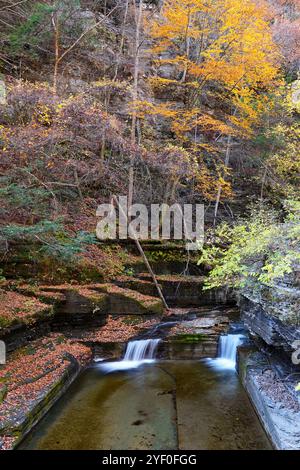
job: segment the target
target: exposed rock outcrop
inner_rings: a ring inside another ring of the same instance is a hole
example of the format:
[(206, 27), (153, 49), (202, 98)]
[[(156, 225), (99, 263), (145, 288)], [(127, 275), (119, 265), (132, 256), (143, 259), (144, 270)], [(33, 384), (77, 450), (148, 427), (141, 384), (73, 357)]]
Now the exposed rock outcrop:
[(294, 272), (286, 276), (283, 281), (272, 287), (262, 285), (260, 289), (252, 290), (248, 289), (244, 291), (240, 298), (240, 305), (244, 321), (251, 332), (258, 335), (269, 345), (282, 348), (289, 352), (293, 349), (293, 344), (296, 340), (300, 340), (300, 270), (295, 268)]
[(87, 346), (67, 340), (63, 335), (53, 334), (31, 343), (28, 347), (20, 349), (11, 355), (5, 367), (0, 368), (0, 449), (9, 449), (16, 445), (32, 428), (62, 395), (81, 370), (91, 360), (91, 351)]
[[(175, 305), (179, 307), (198, 306), (221, 304), (235, 304), (235, 299), (232, 290), (220, 289), (202, 290), (205, 280), (204, 276), (176, 274), (169, 274), (165, 275), (159, 274), (157, 278), (163, 293), (169, 305)], [(122, 276), (115, 280), (116, 284), (121, 287), (132, 289), (144, 294), (152, 296), (157, 296), (157, 292), (150, 275), (146, 273), (139, 273), (136, 277)]]

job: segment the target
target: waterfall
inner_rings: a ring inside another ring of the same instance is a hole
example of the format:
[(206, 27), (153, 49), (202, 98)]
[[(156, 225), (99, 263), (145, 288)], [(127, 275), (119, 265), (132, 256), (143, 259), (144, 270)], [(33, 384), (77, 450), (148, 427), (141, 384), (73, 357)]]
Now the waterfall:
[(149, 339), (143, 340), (132, 341), (128, 343), (127, 347), (123, 361), (135, 361), (150, 360), (154, 359), (157, 346), (160, 340), (158, 339)]
[(140, 340), (132, 341), (128, 343), (124, 357), (121, 361), (111, 362), (104, 363), (99, 366), (101, 370), (106, 372), (110, 372), (118, 370), (123, 370), (140, 367), (141, 364), (154, 362), (155, 358), (155, 355), (158, 344), (161, 341), (158, 339), (148, 339), (144, 340)]
[(208, 364), (219, 369), (230, 369), (235, 370), (236, 366), (236, 361), (237, 347), (241, 344), (244, 337), (242, 334), (229, 334), (227, 335), (221, 335), (219, 340), (218, 351), (218, 357), (215, 359), (209, 359), (204, 362), (208, 363)]
[(229, 334), (220, 336), (219, 345), (218, 358), (223, 361), (226, 367), (226, 363), (229, 367), (235, 368), (236, 364), (236, 360), (237, 348), (241, 343), (244, 335), (238, 334)]

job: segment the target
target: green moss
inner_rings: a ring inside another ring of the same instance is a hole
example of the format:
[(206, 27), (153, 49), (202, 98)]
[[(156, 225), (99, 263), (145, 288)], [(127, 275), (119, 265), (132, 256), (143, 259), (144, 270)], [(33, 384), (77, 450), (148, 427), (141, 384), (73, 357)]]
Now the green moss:
[(5, 328), (9, 326), (10, 324), (10, 322), (6, 317), (0, 316), (0, 328)]
[(121, 319), (122, 323), (123, 323), (126, 325), (137, 325), (144, 322), (145, 320), (146, 319), (142, 317), (137, 315), (131, 315), (127, 317)]
[(166, 262), (183, 261), (184, 257), (182, 253), (181, 252), (177, 253), (165, 251), (159, 250), (161, 251), (151, 251), (147, 252), (147, 256), (150, 262), (151, 261), (164, 261)]
[(178, 343), (196, 343), (201, 342), (207, 339), (207, 335), (201, 334), (180, 334), (172, 338), (172, 341)]
[(62, 335), (58, 337), (57, 337), (55, 341), (56, 341), (56, 344), (62, 344), (66, 342), (66, 338)]
[(85, 282), (89, 281), (92, 282), (99, 282), (103, 281), (103, 276), (97, 267), (93, 266), (84, 266), (83, 264), (82, 268), (78, 274), (78, 280)]
[(24, 355), (34, 355), (36, 353), (36, 349), (30, 345), (29, 345), (25, 347), (25, 350)]

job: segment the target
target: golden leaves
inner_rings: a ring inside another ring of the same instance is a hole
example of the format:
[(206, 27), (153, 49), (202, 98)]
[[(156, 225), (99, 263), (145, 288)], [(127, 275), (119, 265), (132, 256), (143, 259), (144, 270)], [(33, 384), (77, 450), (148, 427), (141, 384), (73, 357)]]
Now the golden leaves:
[[(185, 113), (174, 114), (175, 121), (171, 125), (177, 136), (184, 137), (189, 128), (197, 126), (202, 128), (206, 125), (209, 132), (214, 130), (222, 133), (251, 135), (251, 128), (259, 119), (262, 109), (263, 93), (268, 87), (272, 87), (278, 72), (275, 63), (278, 58), (278, 51), (273, 42), (269, 22), (269, 10), (264, 2), (257, 3), (252, 0), (209, 0), (205, 1), (189, 0), (167, 0), (162, 9), (161, 17), (153, 21), (150, 33), (155, 40), (159, 53), (165, 52), (156, 62), (157, 67), (167, 65), (174, 67), (174, 79), (158, 77), (151, 78), (151, 84), (154, 90), (165, 90), (169, 87), (181, 87), (190, 88), (191, 93), (197, 92), (197, 100), (201, 102), (201, 95), (207, 87), (211, 94), (214, 87), (223, 87), (226, 93), (227, 100), (231, 100), (236, 116), (231, 116), (230, 112), (221, 120), (201, 114), (197, 121), (191, 118), (192, 108)], [(181, 75), (185, 70), (187, 78), (183, 80)]]
[(143, 119), (147, 116), (161, 116), (167, 118), (175, 118), (178, 113), (176, 110), (172, 109), (171, 104), (167, 103), (168, 102), (157, 104), (148, 101), (136, 100), (130, 104), (130, 113), (135, 113), (138, 118)]

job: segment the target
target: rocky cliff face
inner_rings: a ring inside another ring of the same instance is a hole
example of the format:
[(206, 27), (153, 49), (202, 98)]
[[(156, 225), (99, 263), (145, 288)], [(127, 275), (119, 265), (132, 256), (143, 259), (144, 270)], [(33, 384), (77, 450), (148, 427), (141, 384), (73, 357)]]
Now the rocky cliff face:
[(245, 323), (251, 332), (258, 335), (269, 345), (282, 348), (288, 352), (294, 349), (293, 344), (296, 340), (300, 340), (300, 268), (298, 265), (292, 273), (288, 275), (279, 283), (272, 287), (262, 285), (259, 289), (253, 290), (248, 289), (244, 291), (240, 298), (240, 303), (241, 309)]

